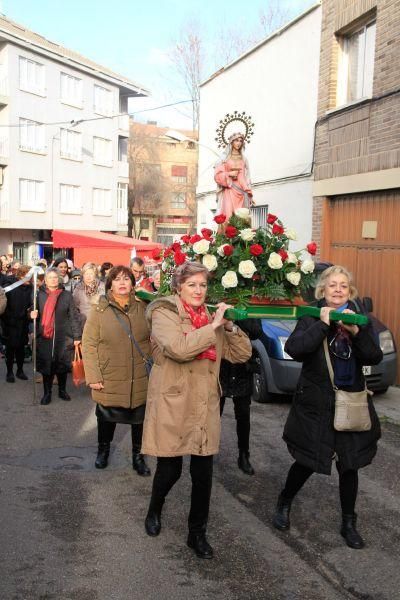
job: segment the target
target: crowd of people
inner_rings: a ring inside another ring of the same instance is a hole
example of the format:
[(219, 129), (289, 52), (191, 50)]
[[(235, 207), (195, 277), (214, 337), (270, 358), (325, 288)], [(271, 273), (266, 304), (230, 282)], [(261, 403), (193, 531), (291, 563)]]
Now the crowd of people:
[[(250, 414), (252, 371), (252, 341), (262, 334), (261, 321), (256, 319), (234, 322), (225, 319), (226, 304), (220, 303), (212, 316), (205, 304), (209, 272), (201, 263), (187, 262), (175, 269), (171, 296), (156, 296), (148, 305), (134, 293), (139, 287), (156, 294), (160, 286), (160, 271), (156, 270), (149, 277), (142, 259), (134, 258), (129, 266), (87, 263), (78, 271), (67, 258), (59, 258), (38, 277), (38, 292), (34, 300), (31, 280), (27, 278), (28, 268), (4, 254), (1, 259), (0, 286), (8, 292), (0, 296), (1, 335), (7, 372), (5, 381), (11, 384), (29, 378), (23, 368), (32, 325), (36, 321), (37, 369), (42, 374), (43, 388), (42, 405), (51, 404), (54, 375), (58, 381), (58, 397), (66, 402), (71, 399), (66, 387), (75, 346), (82, 345), (86, 381), (95, 404), (98, 444), (95, 468), (105, 469), (109, 462), (111, 445), (117, 423), (130, 425), (132, 438), (132, 468), (141, 476), (151, 475), (144, 455), (156, 456), (157, 462), (145, 524), (147, 535), (155, 537), (160, 535), (162, 512), (169, 492), (181, 476), (184, 456), (190, 456), (191, 495), (187, 544), (199, 558), (213, 558), (213, 550), (206, 537), (211, 495), (214, 454), (218, 454), (220, 441), (220, 421), (227, 398), (233, 400), (238, 442), (238, 468), (250, 477), (255, 471), (250, 461)], [(316, 288), (320, 317), (302, 317), (286, 343), (285, 352), (303, 364), (298, 385), (282, 435), (294, 460), (278, 497), (272, 525), (280, 531), (290, 530), (290, 505), (313, 472), (329, 475), (334, 462), (339, 474), (339, 492), (342, 515), (341, 534), (350, 548), (361, 549), (365, 544), (356, 527), (356, 505), (359, 469), (371, 463), (376, 453), (380, 429), (373, 403), (368, 400), (372, 427), (367, 431), (334, 431), (335, 388), (357, 393), (365, 388), (362, 364), (377, 364), (383, 356), (370, 325), (358, 326), (330, 320), (331, 310), (353, 313), (357, 310), (352, 301), (357, 295), (350, 273), (342, 266), (333, 266), (323, 272)], [(331, 381), (327, 352), (335, 381)]]

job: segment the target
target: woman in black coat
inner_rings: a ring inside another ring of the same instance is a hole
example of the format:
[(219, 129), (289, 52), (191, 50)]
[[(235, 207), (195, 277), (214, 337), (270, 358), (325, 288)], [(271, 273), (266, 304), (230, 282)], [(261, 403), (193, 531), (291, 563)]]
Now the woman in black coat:
[[(233, 399), (239, 453), (238, 460), (238, 466), (246, 475), (254, 475), (254, 470), (249, 460), (250, 411), (251, 398), (253, 383), (252, 359), (246, 363), (242, 364), (234, 364), (225, 360), (221, 360), (220, 379), (222, 390), (220, 401), (220, 412), (222, 416), (225, 403), (225, 398), (229, 397)], [(235, 326), (239, 326), (248, 336), (252, 340), (258, 339), (262, 334), (262, 328), (260, 319), (246, 319), (238, 321)]]
[(46, 272), (44, 285), (39, 289), (37, 299), (38, 310), (31, 312), (31, 318), (39, 318), (37, 345), (37, 369), (43, 376), (44, 394), (41, 400), (41, 405), (48, 405), (51, 401), (53, 380), (56, 373), (59, 389), (59, 397), (63, 400), (71, 400), (66, 390), (67, 373), (71, 371), (71, 365), (73, 357), (73, 348), (81, 342), (81, 329), (78, 316), (71, 293), (65, 290), (59, 282), (59, 275), (56, 269), (52, 268)]
[(358, 489), (358, 470), (372, 462), (377, 450), (377, 442), (380, 437), (380, 425), (372, 402), (369, 398), (369, 408), (372, 426), (369, 431), (357, 432), (335, 431), (333, 426), (335, 402), (335, 397), (325, 356), (323, 340), (327, 339), (330, 357), (333, 366), (335, 386), (350, 392), (361, 391), (366, 387), (361, 366), (377, 364), (382, 360), (382, 353), (370, 324), (361, 326), (330, 322), (329, 313), (333, 310), (350, 313), (355, 312), (356, 306), (350, 301), (358, 295), (347, 270), (339, 266), (332, 266), (322, 273), (315, 294), (321, 309), (320, 318), (302, 317), (285, 345), (285, 349), (295, 360), (303, 362), (302, 370), (293, 402), (284, 430), (283, 437), (295, 461), (289, 471), (285, 486), (279, 497), (273, 524), (277, 529), (286, 530), (290, 527), (289, 516), (292, 500), (313, 472), (330, 475), (333, 459), (339, 474), (339, 487), (342, 516), (341, 534), (349, 547), (358, 549), (364, 546), (363, 539), (357, 531), (355, 507)]
[[(14, 384), (15, 379), (13, 370), (14, 360), (17, 365), (16, 377), (23, 380), (28, 379), (23, 369), (25, 354), (25, 346), (28, 342), (29, 316), (29, 311), (31, 304), (31, 297), (32, 289), (29, 280), (7, 293), (7, 306), (1, 318), (2, 326), (2, 333), (6, 348), (6, 366), (7, 368), (6, 381)], [(23, 265), (17, 270), (16, 277), (10, 277), (7, 283), (8, 285), (23, 279), (29, 271), (29, 267)]]

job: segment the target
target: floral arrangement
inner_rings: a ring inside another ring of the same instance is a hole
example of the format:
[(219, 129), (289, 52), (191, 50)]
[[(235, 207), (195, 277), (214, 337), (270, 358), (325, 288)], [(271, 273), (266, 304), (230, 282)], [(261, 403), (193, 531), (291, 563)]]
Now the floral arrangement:
[[(155, 250), (153, 258), (162, 260), (162, 277), (160, 294), (168, 294), (170, 290), (171, 277), (175, 267), (182, 264), (187, 260), (196, 260), (202, 262), (207, 268), (211, 275), (208, 288), (208, 301), (213, 302), (225, 301), (245, 305), (251, 300), (267, 298), (272, 301), (286, 300), (293, 301), (296, 297), (300, 297), (314, 282), (314, 263), (312, 259), (302, 257), (304, 250), (293, 252), (289, 251), (289, 242), (296, 239), (296, 232), (292, 229), (286, 228), (277, 216), (268, 213), (266, 225), (257, 229), (252, 229), (250, 225), (250, 214), (248, 208), (241, 208), (227, 221), (225, 215), (221, 214), (216, 215), (214, 220), (218, 227), (216, 231), (206, 228), (201, 229), (201, 234), (185, 235), (161, 252)], [(317, 248), (316, 242), (310, 242), (305, 249), (309, 255), (315, 255)]]

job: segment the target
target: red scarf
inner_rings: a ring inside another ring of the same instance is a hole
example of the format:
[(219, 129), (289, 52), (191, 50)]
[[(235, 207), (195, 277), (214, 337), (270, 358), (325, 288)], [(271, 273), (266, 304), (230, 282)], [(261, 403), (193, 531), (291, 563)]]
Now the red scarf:
[(45, 303), (41, 320), (42, 334), (44, 338), (52, 338), (54, 333), (55, 314), (55, 310), (57, 302), (59, 296), (63, 290), (61, 289), (57, 289), (53, 291), (46, 289), (48, 296)]
[[(204, 304), (197, 309), (195, 309), (189, 305), (185, 302), (181, 300), (185, 310), (188, 314), (190, 318), (193, 328), (193, 330), (198, 329), (210, 323)], [(216, 350), (215, 346), (211, 346), (207, 349), (196, 356), (196, 359), (208, 359), (216, 362)]]

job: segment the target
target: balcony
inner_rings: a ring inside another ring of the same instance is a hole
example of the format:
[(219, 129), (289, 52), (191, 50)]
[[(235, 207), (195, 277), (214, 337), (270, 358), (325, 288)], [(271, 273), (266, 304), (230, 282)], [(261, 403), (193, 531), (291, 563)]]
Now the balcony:
[(118, 177), (121, 178), (129, 178), (129, 162), (125, 161), (118, 161)]
[(4, 166), (8, 165), (9, 149), (8, 142), (8, 138), (0, 138), (0, 166)]
[(8, 77), (0, 77), (0, 107), (8, 105), (9, 101), (8, 81)]
[(129, 134), (129, 116), (128, 114), (124, 114), (119, 116), (118, 117), (118, 129), (122, 132), (126, 132), (124, 133)]

